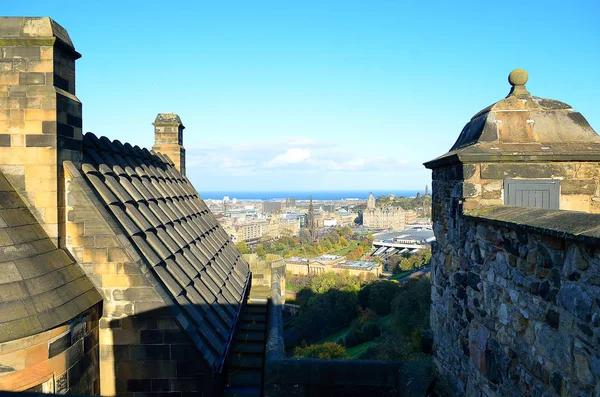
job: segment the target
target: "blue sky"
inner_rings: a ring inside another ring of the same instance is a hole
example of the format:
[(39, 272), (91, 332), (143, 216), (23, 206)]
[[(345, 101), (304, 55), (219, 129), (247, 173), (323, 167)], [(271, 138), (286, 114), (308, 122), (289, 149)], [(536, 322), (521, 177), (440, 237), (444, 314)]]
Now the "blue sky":
[(421, 164), (448, 151), (470, 116), (508, 94), (507, 74), (517, 66), (529, 71), (528, 90), (534, 95), (565, 101), (582, 113), (596, 130), (600, 131), (600, 23), (600, 5), (592, 1), (447, 2), (419, 1), (150, 1), (60, 1), (60, 7), (49, 1), (2, 1), (3, 15), (50, 16), (66, 28), (82, 57), (77, 64), (77, 94), (84, 104), (84, 130), (148, 147), (153, 146), (152, 122), (158, 112), (179, 113), (186, 127), (184, 141), (188, 156), (188, 175), (199, 190), (264, 190), (411, 189), (430, 184), (430, 174)]

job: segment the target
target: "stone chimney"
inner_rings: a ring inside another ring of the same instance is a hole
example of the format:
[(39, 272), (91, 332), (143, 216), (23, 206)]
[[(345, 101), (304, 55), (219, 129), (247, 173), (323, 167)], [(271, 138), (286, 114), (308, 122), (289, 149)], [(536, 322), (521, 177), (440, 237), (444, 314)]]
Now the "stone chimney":
[(179, 116), (173, 113), (163, 113), (158, 114), (153, 125), (155, 128), (155, 143), (152, 150), (169, 156), (181, 174), (185, 176), (185, 150), (183, 146), (183, 133), (184, 127)]
[(63, 168), (61, 163), (68, 159), (79, 165), (82, 154), (82, 106), (75, 93), (75, 60), (81, 57), (76, 51), (66, 30), (50, 18), (2, 17), (0, 21), (0, 170), (23, 197), (37, 219), (52, 240), (62, 246), (59, 237), (64, 226)]

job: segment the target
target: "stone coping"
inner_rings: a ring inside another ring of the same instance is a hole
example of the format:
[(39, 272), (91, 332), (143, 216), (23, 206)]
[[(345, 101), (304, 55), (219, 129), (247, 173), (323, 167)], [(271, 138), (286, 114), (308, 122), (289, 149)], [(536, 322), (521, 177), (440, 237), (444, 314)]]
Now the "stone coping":
[(445, 166), (458, 164), (491, 162), (495, 163), (504, 162), (565, 162), (570, 161), (591, 162), (600, 161), (600, 145), (595, 144), (591, 145), (577, 144), (570, 145), (569, 147), (558, 147), (546, 152), (540, 151), (526, 151), (516, 145), (495, 145), (494, 148), (477, 144), (449, 152), (439, 157), (422, 164), (429, 169), (436, 169)]
[(561, 210), (554, 210), (526, 207), (502, 206), (490, 206), (467, 211), (463, 215), (474, 220), (487, 222), (504, 227), (519, 229), (528, 232), (532, 232), (582, 242), (586, 244), (600, 244), (600, 214), (593, 214), (581, 212)]
[(62, 26), (52, 19), (48, 17), (0, 17), (0, 46), (53, 46), (58, 47), (78, 60), (82, 56), (76, 51), (67, 31)]

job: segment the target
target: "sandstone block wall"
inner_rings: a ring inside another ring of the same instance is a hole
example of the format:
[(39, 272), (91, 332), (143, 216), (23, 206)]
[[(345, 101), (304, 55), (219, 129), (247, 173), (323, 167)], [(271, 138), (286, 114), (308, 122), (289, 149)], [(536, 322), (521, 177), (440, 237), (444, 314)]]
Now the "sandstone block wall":
[(560, 209), (596, 213), (600, 213), (600, 162), (548, 162), (532, 163), (504, 162), (497, 163), (466, 164), (462, 166), (464, 179), (463, 183), (455, 187), (455, 195), (464, 197), (464, 208), (468, 210), (483, 206), (504, 205), (504, 179), (555, 179), (560, 180)]
[(99, 337), (99, 319), (102, 305), (97, 305), (65, 325), (28, 337), (3, 343), (0, 343), (0, 390), (15, 391), (26, 391), (63, 394), (96, 395), (100, 394), (98, 345)]
[(78, 57), (65, 30), (49, 18), (12, 18), (0, 19), (0, 169), (25, 199), (33, 213), (52, 240), (60, 245), (59, 232), (63, 227), (64, 203), (62, 199), (61, 169), (60, 165), (63, 160), (79, 161), (81, 155), (82, 125), (82, 115), (81, 104), (75, 95), (75, 61)]
[(182, 175), (186, 176), (185, 155), (185, 150), (183, 146), (183, 133), (184, 127), (178, 116), (170, 113), (158, 114), (156, 121), (152, 124), (155, 128), (155, 143), (152, 150), (169, 156), (171, 160)]
[[(434, 229), (437, 239), (432, 256), (432, 300), (431, 323), (435, 338), (434, 360), (442, 378), (454, 395), (593, 396), (600, 394), (600, 241), (592, 231), (584, 240), (581, 234), (599, 224), (592, 219), (587, 226), (580, 219), (574, 220), (577, 213), (521, 208), (521, 218), (503, 222), (486, 217), (486, 208), (479, 209), (478, 216), (468, 216), (464, 212), (472, 197), (480, 198), (479, 202), (499, 198), (482, 198), (492, 182), (475, 183), (475, 174), (485, 175), (491, 166), (456, 165), (433, 170), (433, 203)], [(577, 165), (557, 164), (552, 172), (575, 172)], [(527, 224), (542, 216), (547, 227), (530, 228)], [(581, 214), (582, 219), (598, 216)], [(507, 177), (506, 167), (499, 174)], [(591, 166), (586, 172), (594, 173)], [(494, 178), (481, 178), (488, 182)]]

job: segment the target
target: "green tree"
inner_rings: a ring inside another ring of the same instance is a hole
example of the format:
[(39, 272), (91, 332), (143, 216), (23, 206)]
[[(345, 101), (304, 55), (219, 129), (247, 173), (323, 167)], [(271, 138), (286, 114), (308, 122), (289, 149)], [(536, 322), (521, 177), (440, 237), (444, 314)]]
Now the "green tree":
[(242, 240), (235, 244), (236, 246), (236, 247), (240, 253), (241, 254), (247, 254), (251, 253), (251, 251), (248, 247), (245, 241)]
[(372, 309), (379, 315), (386, 315), (390, 313), (391, 307), (391, 302), (400, 291), (399, 284), (396, 282), (386, 280), (382, 280), (372, 284), (368, 296), (368, 308)]
[(401, 333), (407, 336), (415, 335), (420, 336), (420, 332), (424, 329), (429, 328), (429, 318), (431, 302), (431, 285), (429, 276), (421, 276), (423, 277), (410, 279), (402, 285), (399, 292), (391, 303), (393, 324)]
[(294, 349), (293, 358), (307, 358), (330, 359), (346, 359), (347, 357), (346, 351), (344, 347), (336, 343), (330, 342), (325, 342), (327, 343), (305, 346), (307, 347), (297, 347)]
[(266, 255), (267, 251), (266, 252), (265, 248), (263, 244), (259, 244), (254, 248), (254, 252), (259, 256), (263, 256)]

